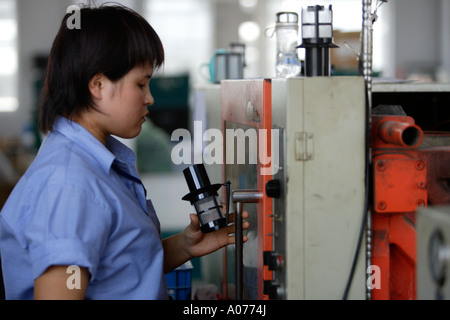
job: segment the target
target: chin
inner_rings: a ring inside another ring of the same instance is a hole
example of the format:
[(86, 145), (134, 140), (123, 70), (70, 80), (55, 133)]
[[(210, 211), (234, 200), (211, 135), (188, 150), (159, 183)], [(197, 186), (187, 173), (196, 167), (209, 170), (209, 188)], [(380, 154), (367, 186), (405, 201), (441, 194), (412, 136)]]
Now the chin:
[(123, 139), (133, 139), (137, 137), (140, 133), (142, 129), (140, 127), (139, 130), (135, 130), (133, 133), (121, 134), (113, 134), (116, 136)]
[(132, 133), (128, 139), (132, 139), (135, 138), (141, 133), (142, 129), (140, 126), (138, 130), (136, 130), (133, 134)]

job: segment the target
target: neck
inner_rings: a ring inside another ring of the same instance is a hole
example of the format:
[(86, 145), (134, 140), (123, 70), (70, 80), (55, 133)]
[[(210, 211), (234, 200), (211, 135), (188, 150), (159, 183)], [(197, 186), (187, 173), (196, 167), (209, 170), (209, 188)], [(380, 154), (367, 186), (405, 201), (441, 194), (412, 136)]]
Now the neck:
[(88, 131), (98, 140), (104, 145), (106, 145), (106, 142), (109, 135), (106, 131), (102, 130), (102, 126), (100, 126), (96, 120), (97, 119), (90, 114), (92, 113), (86, 112), (76, 116), (71, 119), (73, 121), (77, 123), (82, 126)]

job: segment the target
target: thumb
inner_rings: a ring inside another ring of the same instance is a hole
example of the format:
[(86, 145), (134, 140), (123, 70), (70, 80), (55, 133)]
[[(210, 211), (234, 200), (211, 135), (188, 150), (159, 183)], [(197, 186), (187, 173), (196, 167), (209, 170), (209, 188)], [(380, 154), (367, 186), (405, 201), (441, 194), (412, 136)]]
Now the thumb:
[(200, 224), (199, 219), (197, 215), (198, 214), (192, 213), (190, 215), (190, 225), (193, 229), (193, 231), (196, 231), (200, 229)]

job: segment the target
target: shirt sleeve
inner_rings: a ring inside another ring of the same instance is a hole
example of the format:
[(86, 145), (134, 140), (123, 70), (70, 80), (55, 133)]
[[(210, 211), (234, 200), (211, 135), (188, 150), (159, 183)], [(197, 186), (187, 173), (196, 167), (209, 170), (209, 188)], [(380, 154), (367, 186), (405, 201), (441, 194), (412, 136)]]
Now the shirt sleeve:
[(76, 186), (52, 184), (41, 189), (35, 208), (30, 208), (33, 212), (25, 228), (25, 235), (28, 244), (32, 267), (33, 279), (37, 278), (49, 267), (53, 265), (74, 265), (88, 268), (92, 280), (95, 276), (102, 250), (106, 244), (111, 226), (111, 213), (107, 206), (98, 200), (95, 195)]

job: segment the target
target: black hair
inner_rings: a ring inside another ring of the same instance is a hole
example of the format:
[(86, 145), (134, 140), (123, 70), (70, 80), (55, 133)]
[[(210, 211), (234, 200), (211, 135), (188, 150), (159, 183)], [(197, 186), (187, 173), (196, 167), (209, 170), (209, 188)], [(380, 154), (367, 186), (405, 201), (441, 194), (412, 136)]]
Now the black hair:
[(45, 134), (52, 130), (55, 120), (59, 115), (69, 118), (91, 108), (95, 108), (89, 88), (89, 82), (93, 76), (100, 73), (104, 74), (108, 79), (114, 82), (119, 80), (135, 67), (149, 65), (156, 70), (164, 63), (164, 50), (159, 36), (145, 19), (133, 10), (120, 5), (103, 5), (95, 8), (86, 7), (80, 8), (80, 29), (69, 28), (66, 21), (72, 16), (71, 12), (65, 15), (55, 39), (50, 53), (46, 71), (46, 75), (41, 97), (41, 106), (39, 120), (39, 128)]

